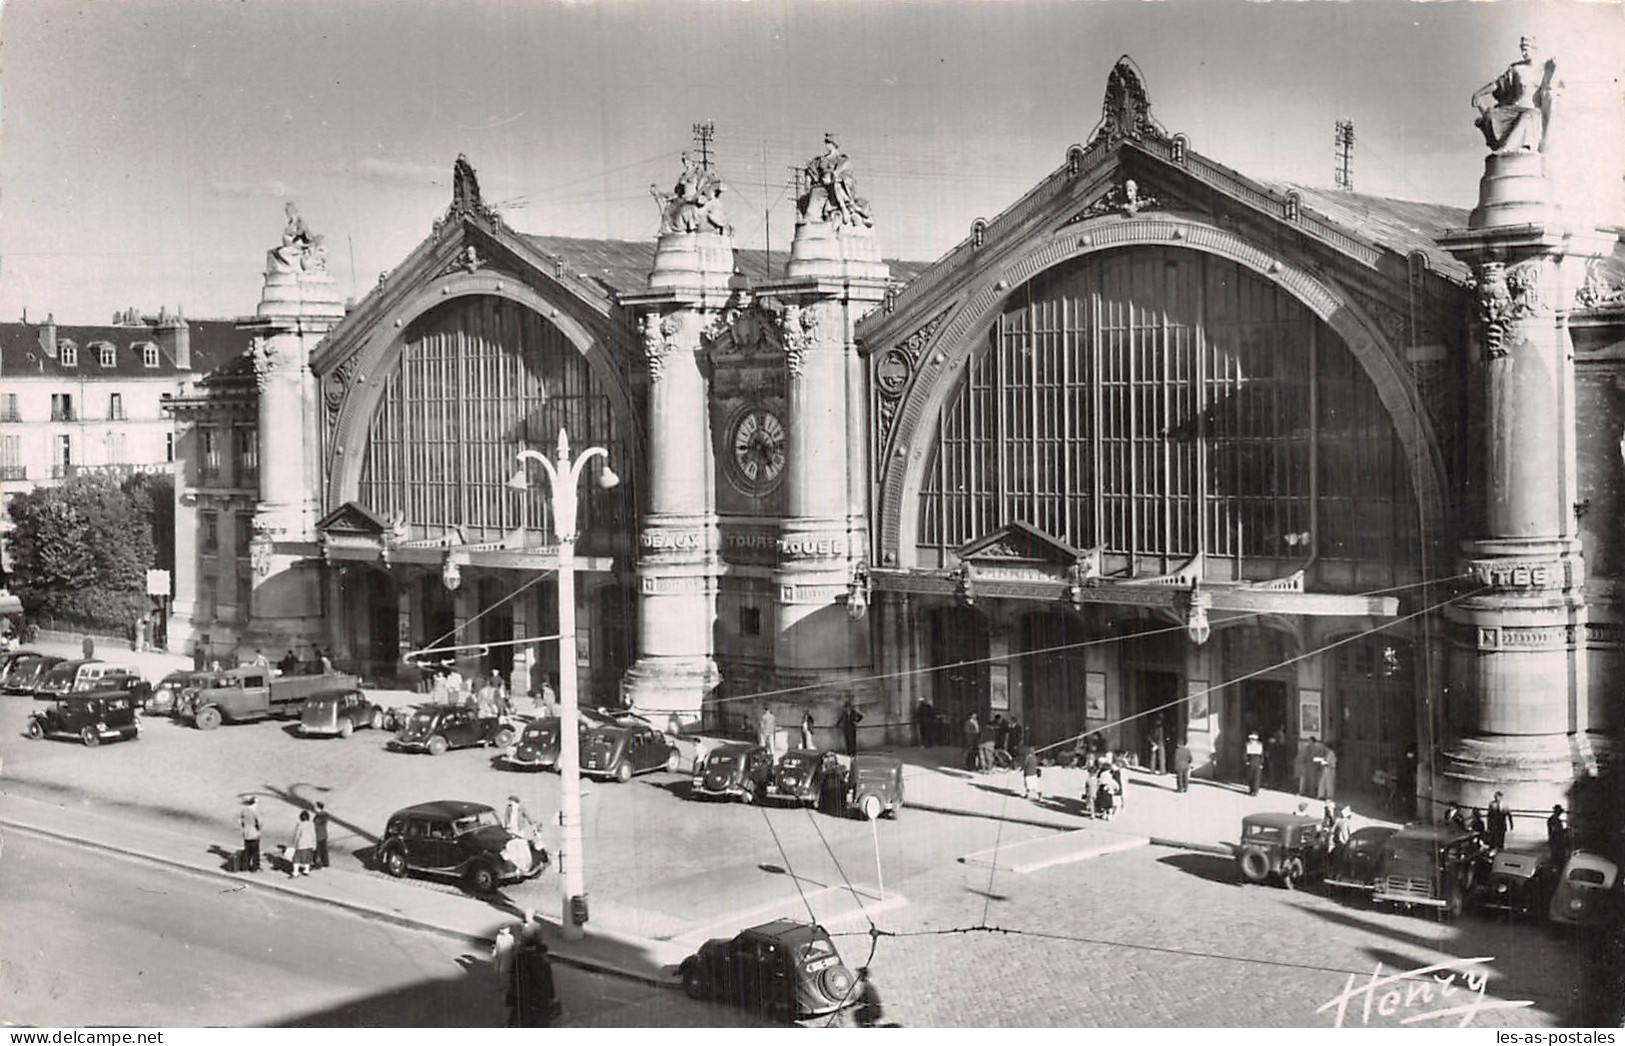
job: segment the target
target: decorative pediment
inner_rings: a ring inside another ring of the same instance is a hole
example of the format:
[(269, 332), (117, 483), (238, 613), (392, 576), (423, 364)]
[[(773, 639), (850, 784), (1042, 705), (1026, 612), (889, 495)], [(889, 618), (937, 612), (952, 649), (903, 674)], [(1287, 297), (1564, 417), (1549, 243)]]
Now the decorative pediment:
[(1017, 521), (968, 543), (955, 550), (960, 561), (973, 564), (1000, 565), (1046, 565), (1070, 568), (1086, 557), (1087, 553), (1029, 524)]
[(740, 307), (732, 307), (722, 311), (712, 326), (701, 333), (713, 361), (748, 359), (759, 357), (783, 358), (784, 350), (780, 311), (763, 302), (754, 302)]
[(1131, 58), (1126, 54), (1119, 58), (1109, 75), (1102, 107), (1102, 118), (1090, 138), (1091, 147), (1098, 142), (1110, 142), (1126, 138), (1134, 140), (1167, 140), (1166, 130), (1151, 116), (1151, 106), (1141, 73)]
[(358, 503), (350, 501), (339, 506), (321, 518), (317, 524), (317, 532), (332, 537), (363, 537), (381, 539), (391, 532), (391, 528), (388, 522)]

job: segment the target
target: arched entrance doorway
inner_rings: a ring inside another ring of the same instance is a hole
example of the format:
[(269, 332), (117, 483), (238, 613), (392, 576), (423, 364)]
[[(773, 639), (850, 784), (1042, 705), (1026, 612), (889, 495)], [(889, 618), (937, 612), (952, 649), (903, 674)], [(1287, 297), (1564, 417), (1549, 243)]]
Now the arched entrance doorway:
[(1337, 793), (1370, 794), (1376, 773), (1404, 776), (1407, 765), (1405, 750), (1416, 745), (1414, 654), (1411, 642), (1397, 637), (1374, 636), (1341, 645), (1334, 653), (1332, 684), (1325, 726), (1326, 739), (1338, 749)]
[(1084, 644), (1088, 637), (1084, 621), (1074, 613), (1038, 611), (1022, 615), (1015, 624), (1015, 640), (1022, 654), (1015, 659), (1017, 681), (1022, 698), (1020, 711), (1031, 742), (1038, 747), (1060, 743), (1081, 734), (1086, 727), (1086, 669)]
[(973, 711), (985, 722), (988, 709), (990, 682), (989, 662), (990, 626), (986, 617), (975, 609), (959, 606), (936, 607), (928, 613), (930, 684), (931, 701), (947, 731), (938, 733), (949, 743), (958, 743), (960, 727)]
[(341, 665), (370, 680), (394, 677), (401, 652), (398, 624), (397, 584), (387, 571), (368, 566), (346, 565), (340, 569), (338, 582), (341, 611), (335, 624), (337, 633), (330, 637)]
[(1153, 736), (1161, 738), (1165, 768), (1178, 738), (1185, 732), (1187, 710), (1183, 700), (1185, 689), (1185, 660), (1188, 641), (1182, 628), (1149, 621), (1122, 643), (1124, 711), (1115, 744), (1145, 765), (1150, 765)]
[(1296, 667), (1287, 663), (1294, 653), (1291, 642), (1284, 633), (1259, 626), (1244, 625), (1224, 630), (1220, 635), (1223, 678), (1236, 681), (1223, 690), (1220, 745), (1217, 757), (1221, 775), (1236, 782), (1245, 778), (1244, 747), (1249, 734), (1257, 733), (1266, 750), (1265, 780), (1282, 785), (1291, 778), (1290, 762), (1300, 730), (1312, 730), (1317, 737), (1321, 730), (1317, 724), (1301, 722), (1294, 704), (1296, 689)]

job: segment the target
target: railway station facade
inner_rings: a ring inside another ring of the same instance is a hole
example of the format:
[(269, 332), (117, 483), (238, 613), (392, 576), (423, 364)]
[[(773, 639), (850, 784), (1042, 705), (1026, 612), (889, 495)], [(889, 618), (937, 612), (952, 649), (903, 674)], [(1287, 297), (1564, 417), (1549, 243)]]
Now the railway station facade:
[[(1615, 235), (1564, 226), (1534, 148), (1490, 153), (1475, 211), (1257, 181), (1212, 160), (1156, 120), (1140, 73), (1126, 57), (1110, 71), (1099, 124), (1034, 188), (925, 267), (882, 260), (885, 214), (871, 214), (833, 137), (810, 163), (789, 255), (741, 252), (712, 206), (716, 173), (685, 166), (653, 242), (590, 241), (517, 233), (481, 199), (474, 169), (459, 158), (452, 203), (419, 246), (358, 303), (342, 304), (302, 222), (268, 256), (252, 351), (176, 404), (183, 462), (212, 427), (258, 422), (258, 487), (228, 499), (190, 471), (179, 480), (176, 635), (240, 649), (319, 645), (372, 679), (409, 676), (408, 651), (456, 645), (466, 671), (499, 671), (527, 691), (576, 658), (586, 701), (630, 705), (682, 726), (750, 718), (765, 703), (787, 724), (807, 709), (827, 728), (849, 697), (864, 714), (864, 746), (904, 742), (921, 699), (956, 729), (967, 715), (1017, 717), (1040, 746), (1095, 732), (1144, 759), (1153, 735), (1189, 739), (1202, 773), (1237, 779), (1248, 733), (1334, 742), (1348, 792), (1415, 761), (1418, 794), (1482, 805), (1494, 789), (1525, 809), (1551, 805), (1613, 754), (1621, 728), (1621, 509), (1625, 312)], [(543, 475), (513, 484), (521, 447), (549, 452), (562, 429), (575, 447), (604, 446), (621, 485), (581, 484), (576, 633), (556, 642), (513, 643), (556, 633), (558, 536)], [(201, 534), (207, 513), (240, 516), (242, 571), (206, 556)]]

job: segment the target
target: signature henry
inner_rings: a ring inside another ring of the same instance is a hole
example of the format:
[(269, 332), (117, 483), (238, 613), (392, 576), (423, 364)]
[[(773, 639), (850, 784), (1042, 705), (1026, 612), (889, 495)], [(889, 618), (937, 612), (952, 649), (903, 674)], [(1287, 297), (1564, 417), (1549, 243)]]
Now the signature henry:
[(1358, 974), (1350, 973), (1344, 992), (1317, 1008), (1317, 1012), (1335, 1011), (1335, 1027), (1343, 1027), (1353, 1004), (1358, 1025), (1370, 1025), (1374, 1011), (1380, 1017), (1399, 1017), (1398, 1023), (1406, 1025), (1427, 1021), (1460, 1017), (1457, 1027), (1466, 1028), (1476, 1015), (1484, 1011), (1532, 1006), (1532, 1001), (1486, 1000), (1485, 995), (1489, 974), (1486, 964), (1493, 962), (1491, 956), (1451, 960), (1401, 973), (1385, 975), (1380, 961), (1367, 980), (1357, 985)]

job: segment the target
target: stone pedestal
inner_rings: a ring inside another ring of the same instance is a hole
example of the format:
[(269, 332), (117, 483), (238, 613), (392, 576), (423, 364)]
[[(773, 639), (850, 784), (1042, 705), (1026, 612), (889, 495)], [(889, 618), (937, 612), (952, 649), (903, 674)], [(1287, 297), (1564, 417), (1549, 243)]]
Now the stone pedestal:
[(1473, 400), (1480, 435), (1472, 485), (1479, 498), (1471, 511), (1461, 567), (1471, 594), (1446, 609), (1455, 629), (1452, 663), (1451, 739), (1440, 754), (1432, 799), (1483, 808), (1497, 790), (1514, 809), (1548, 809), (1557, 802), (1569, 807), (1575, 782), (1597, 771), (1589, 733), (1584, 559), (1573, 508), (1577, 500), (1573, 350), (1566, 316), (1585, 261), (1601, 244), (1559, 226), (1538, 152), (1489, 157), (1469, 229), (1441, 238), (1446, 248), (1473, 267), (1479, 308), (1472, 342)]
[(719, 540), (715, 507), (715, 471), (705, 379), (701, 365), (702, 337), (729, 303), (735, 286), (733, 239), (716, 233), (666, 233), (659, 238), (647, 292), (622, 296), (622, 303), (638, 311), (650, 384), (647, 402), (647, 507), (639, 537), (639, 585), (637, 659), (622, 681), (623, 699), (667, 727), (695, 725), (721, 678), (714, 657), (714, 629)]

